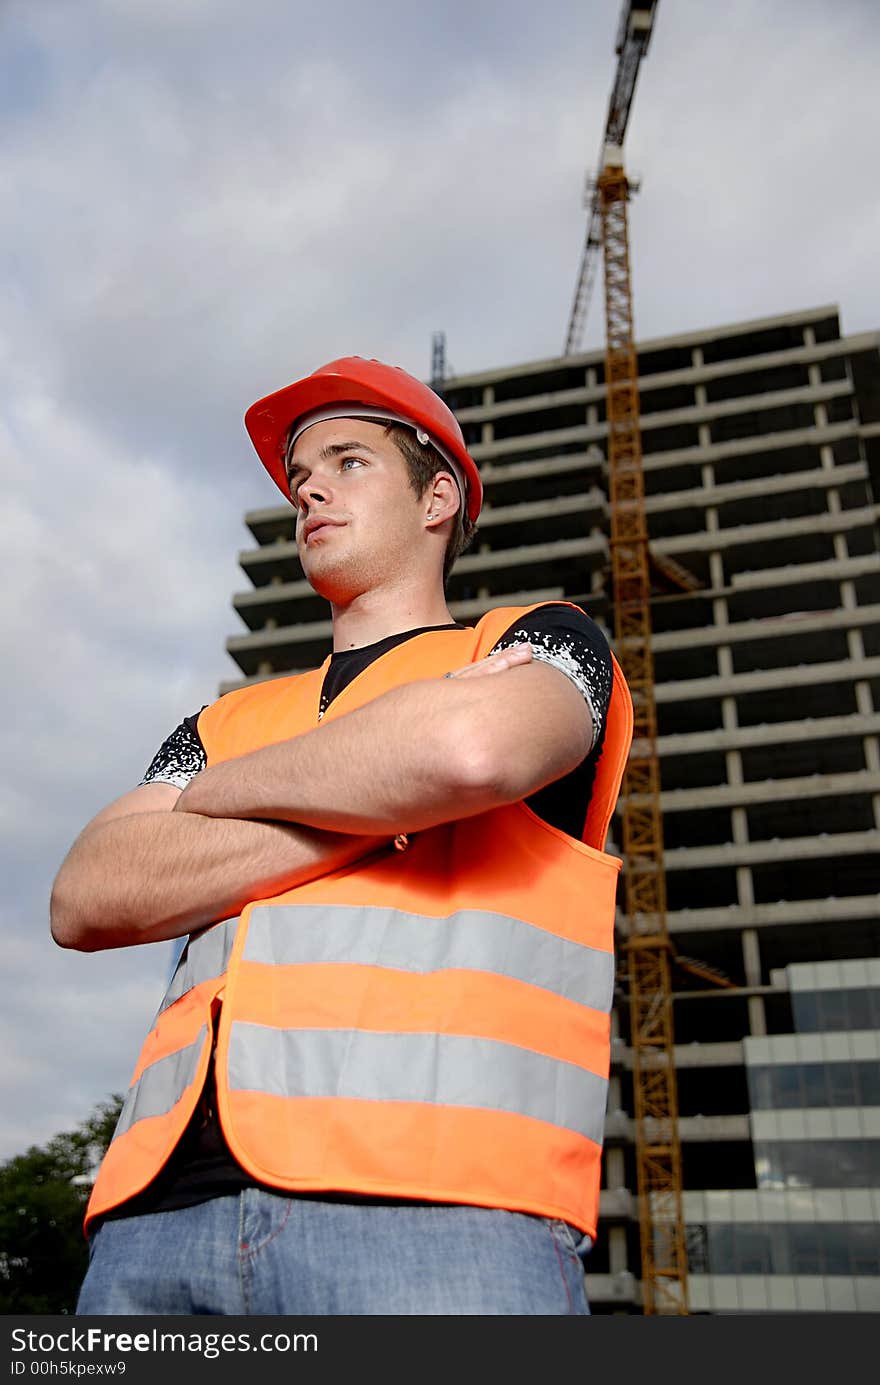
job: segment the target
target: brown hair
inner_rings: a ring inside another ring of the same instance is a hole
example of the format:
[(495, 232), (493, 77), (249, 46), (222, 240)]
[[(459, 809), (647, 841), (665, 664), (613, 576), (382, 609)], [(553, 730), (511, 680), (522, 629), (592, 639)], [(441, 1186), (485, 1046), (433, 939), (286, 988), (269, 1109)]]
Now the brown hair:
[[(442, 471), (455, 475), (449, 464), (430, 442), (424, 445), (417, 442), (412, 431), (404, 425), (388, 424), (385, 430), (386, 434), (395, 445), (405, 460), (410, 484), (418, 497), (424, 495), (436, 474)], [(444, 560), (443, 579), (445, 585), (454, 563), (471, 541), (475, 532), (475, 525), (468, 516), (466, 506), (462, 504), (454, 521)]]

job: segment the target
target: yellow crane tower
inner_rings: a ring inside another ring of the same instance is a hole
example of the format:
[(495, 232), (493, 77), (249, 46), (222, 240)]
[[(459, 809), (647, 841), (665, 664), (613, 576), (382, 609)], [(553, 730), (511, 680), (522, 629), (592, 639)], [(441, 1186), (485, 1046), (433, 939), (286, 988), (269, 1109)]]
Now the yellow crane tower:
[(604, 262), (606, 329), (605, 375), (615, 651), (629, 686), (634, 708), (634, 738), (621, 796), (626, 928), (624, 952), (630, 1011), (643, 1304), (645, 1314), (687, 1314), (687, 1271), (682, 1202), (682, 1177), (672, 1019), (671, 948), (667, 925), (654, 672), (651, 644), (650, 565), (681, 585), (688, 585), (687, 576), (649, 552), (645, 510), (627, 214), (631, 186), (623, 167), (623, 143), (640, 63), (648, 48), (658, 1), (624, 0), (616, 42), (618, 65), (607, 117), (599, 175), (590, 185), (590, 220), (566, 339), (565, 354), (578, 350), (601, 248)]

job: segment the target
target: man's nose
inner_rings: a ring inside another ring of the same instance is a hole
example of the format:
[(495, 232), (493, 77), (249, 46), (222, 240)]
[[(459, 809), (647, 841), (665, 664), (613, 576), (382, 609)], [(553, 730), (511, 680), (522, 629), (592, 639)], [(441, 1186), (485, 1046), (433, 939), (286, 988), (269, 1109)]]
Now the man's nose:
[(313, 505), (317, 505), (327, 503), (329, 499), (329, 487), (326, 480), (312, 474), (299, 485), (297, 493), (300, 507), (306, 509)]

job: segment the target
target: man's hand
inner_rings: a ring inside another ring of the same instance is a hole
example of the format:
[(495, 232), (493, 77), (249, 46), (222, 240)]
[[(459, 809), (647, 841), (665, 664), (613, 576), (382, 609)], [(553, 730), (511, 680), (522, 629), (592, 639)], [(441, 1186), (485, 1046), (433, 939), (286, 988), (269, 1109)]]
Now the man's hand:
[(445, 675), (447, 679), (477, 678), (499, 673), (516, 666), (528, 664), (532, 659), (532, 646), (528, 643), (520, 643), (490, 654), (477, 662), (467, 664), (461, 668)]

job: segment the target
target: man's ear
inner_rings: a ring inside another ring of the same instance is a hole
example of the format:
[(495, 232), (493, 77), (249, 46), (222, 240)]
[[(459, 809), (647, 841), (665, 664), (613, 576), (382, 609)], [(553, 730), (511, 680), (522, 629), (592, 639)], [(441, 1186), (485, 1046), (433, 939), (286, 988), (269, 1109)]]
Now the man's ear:
[(456, 482), (449, 472), (439, 471), (432, 479), (431, 485), (425, 493), (426, 517), (433, 529), (445, 521), (456, 516), (460, 507), (460, 493)]

